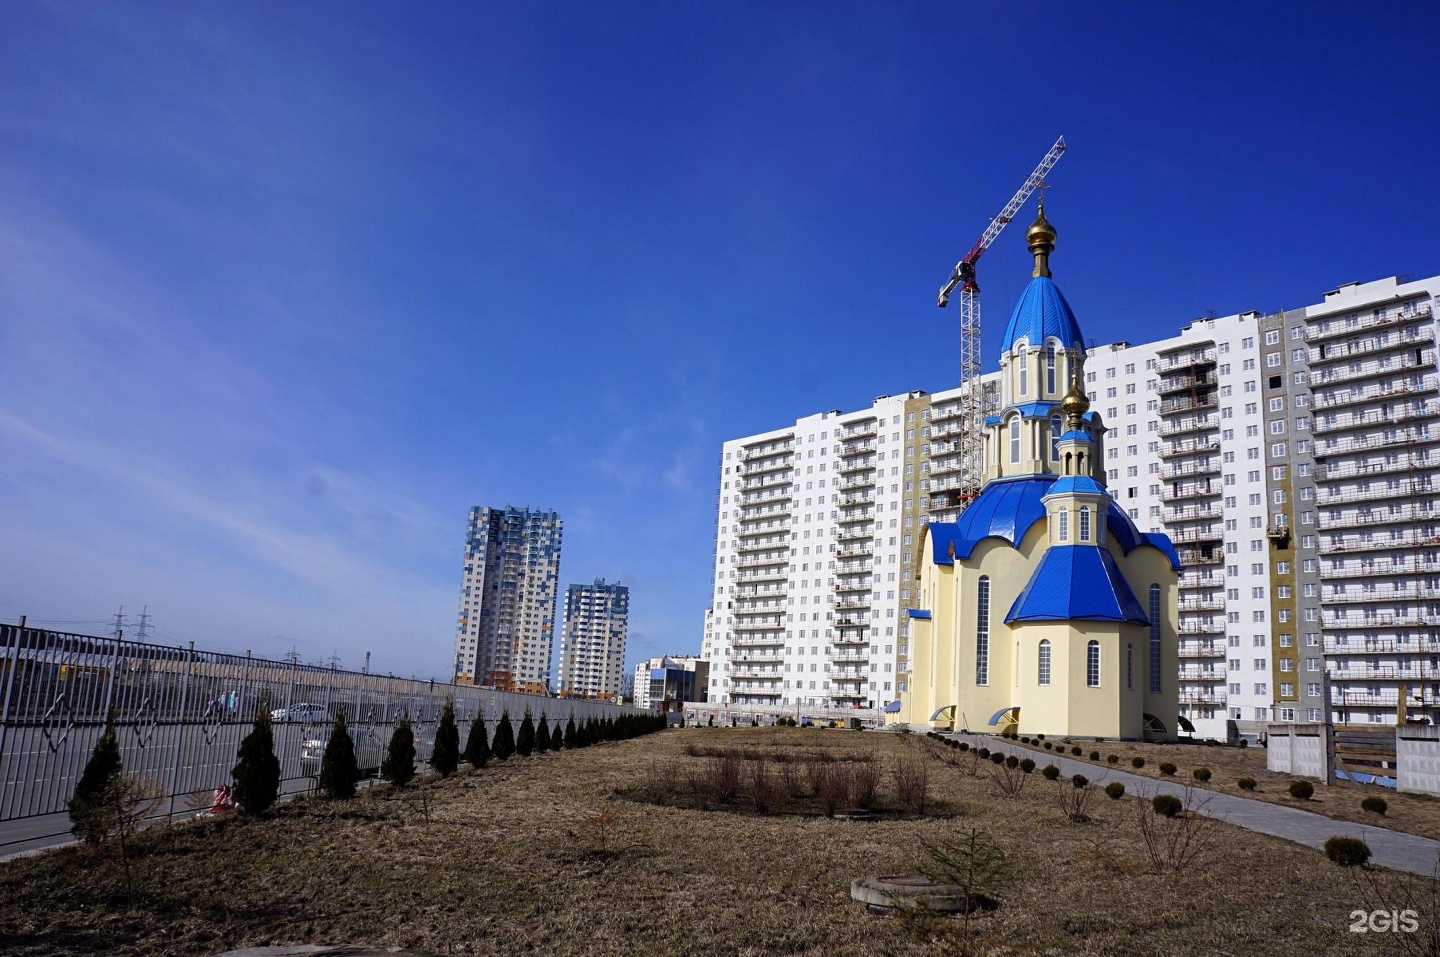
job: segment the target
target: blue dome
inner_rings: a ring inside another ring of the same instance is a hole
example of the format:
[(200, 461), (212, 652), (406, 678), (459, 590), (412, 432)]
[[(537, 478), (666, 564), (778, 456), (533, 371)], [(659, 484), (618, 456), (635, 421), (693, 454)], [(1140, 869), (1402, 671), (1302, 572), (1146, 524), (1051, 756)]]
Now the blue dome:
[(1078, 348), (1084, 346), (1079, 326), (1071, 309), (1052, 279), (1046, 275), (1032, 278), (1012, 313), (1001, 347), (1002, 354), (1008, 353), (1019, 340), (1023, 339), (1036, 346), (1051, 337), (1058, 339), (1064, 348)]

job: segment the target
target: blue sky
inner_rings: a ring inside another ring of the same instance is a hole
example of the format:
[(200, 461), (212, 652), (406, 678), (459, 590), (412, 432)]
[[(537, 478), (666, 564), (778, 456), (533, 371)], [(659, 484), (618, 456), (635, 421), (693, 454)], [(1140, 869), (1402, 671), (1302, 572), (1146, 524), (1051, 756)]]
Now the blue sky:
[[(1060, 233), (1054, 272), (1090, 338), (1147, 341), (1202, 313), (1298, 307), (1343, 281), (1440, 272), (1436, 219), (1437, 8), (1434, 4), (614, 3), (435, 4), (8, 4), (0, 34), (0, 612), (95, 633), (117, 608), (149, 607), (160, 640), (360, 664), (404, 674), (448, 674), (466, 513), (472, 504), (554, 507), (566, 520), (562, 582), (620, 578), (633, 586), (630, 658), (696, 649), (709, 589), (719, 443), (824, 409), (864, 407), (877, 394), (952, 387), (958, 371), (956, 315), (933, 307), (935, 288), (1059, 134), (1072, 147), (1052, 176), (1048, 210)], [(1010, 230), (981, 264), (987, 334), (993, 343), (1029, 271), (1020, 229)]]

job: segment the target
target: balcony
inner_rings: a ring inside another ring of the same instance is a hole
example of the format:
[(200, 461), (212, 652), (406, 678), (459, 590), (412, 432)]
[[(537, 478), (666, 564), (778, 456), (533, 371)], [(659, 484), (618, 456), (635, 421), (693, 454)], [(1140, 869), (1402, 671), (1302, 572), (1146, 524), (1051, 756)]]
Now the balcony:
[(868, 535), (854, 544), (838, 548), (835, 554), (839, 559), (866, 557), (873, 555), (873, 546)]
[(1342, 617), (1329, 613), (1327, 609), (1322, 614), (1322, 624), (1325, 629), (1354, 631), (1384, 628), (1423, 627), (1440, 624), (1440, 615), (1431, 615), (1418, 609), (1412, 612), (1399, 614), (1392, 613), (1371, 615), (1363, 617)]
[(792, 467), (789, 457), (771, 457), (742, 463), (737, 470), (742, 478), (754, 477), (786, 471)]
[(1223, 705), (1227, 702), (1224, 692), (1209, 692), (1185, 689), (1178, 692), (1178, 704), (1202, 704)]
[(1223, 659), (1227, 656), (1225, 646), (1182, 643), (1178, 650), (1178, 657), (1182, 659)]
[[(783, 630), (784, 624), (782, 616), (772, 615), (765, 618), (741, 621), (737, 620), (733, 627), (734, 632), (753, 632)], [(746, 612), (737, 610), (736, 615), (748, 614)]]
[(777, 487), (763, 491), (746, 493), (738, 497), (740, 502), (744, 506), (754, 506), (791, 500), (793, 496), (792, 486), (787, 482)]
[(1434, 356), (1432, 352), (1422, 350), (1418, 358), (1413, 354), (1405, 354), (1398, 356), (1387, 356), (1380, 359), (1366, 362), (1354, 362), (1347, 366), (1340, 366), (1311, 373), (1310, 382), (1312, 389), (1316, 386), (1326, 386), (1410, 370), (1430, 370), (1434, 368)]
[(853, 439), (876, 436), (878, 428), (878, 420), (872, 418), (862, 422), (847, 423), (836, 430), (836, 437), (842, 441)]
[[(782, 555), (788, 562), (789, 536), (783, 534), (764, 537), (751, 537), (738, 540), (735, 545), (737, 552), (746, 553), (761, 551), (778, 550), (772, 560), (779, 560)], [(763, 561), (766, 556), (759, 556), (756, 561)]]
[(1387, 484), (1374, 488), (1321, 488), (1316, 504), (1326, 506), (1372, 502), (1380, 500), (1414, 500), (1418, 498), (1428, 498), (1439, 493), (1432, 488), (1429, 476), (1416, 476), (1413, 480), (1397, 479), (1393, 488)]
[(1182, 621), (1177, 629), (1180, 636), (1185, 637), (1211, 635), (1209, 636), (1224, 634), (1225, 630), (1225, 622), (1213, 619), (1206, 619), (1202, 621), (1188, 620)]
[(1197, 438), (1178, 440), (1173, 440), (1162, 447), (1159, 454), (1162, 459), (1175, 458), (1200, 454), (1218, 453), (1220, 446), (1217, 438)]
[(847, 475), (868, 470), (873, 472), (877, 459), (873, 455), (858, 457), (842, 457), (835, 468), (837, 472)]
[(788, 530), (788, 523), (777, 519), (757, 524), (748, 524), (747, 520), (742, 520), (742, 526), (737, 530), (736, 535), (741, 538), (769, 535), (773, 537), (774, 533)]
[(876, 484), (873, 472), (867, 473), (858, 473), (836, 483), (835, 487), (842, 491), (850, 491), (869, 488), (873, 488)]
[(857, 492), (841, 495), (839, 502), (842, 508), (866, 507), (873, 506), (875, 499), (875, 495), (871, 492)]
[(1160, 357), (1156, 364), (1156, 372), (1162, 376), (1172, 372), (1191, 369), (1208, 364), (1214, 364), (1217, 355), (1213, 349), (1191, 349), (1180, 353)]
[(1174, 530), (1167, 533), (1173, 544), (1179, 545), (1184, 544), (1196, 544), (1206, 542), (1218, 543), (1223, 541), (1223, 530), (1219, 528), (1185, 528), (1187, 529)]
[(876, 450), (876, 443), (869, 441), (858, 441), (844, 444), (839, 451), (839, 456), (843, 459), (851, 458), (857, 456), (872, 455)]
[(1318, 411), (1322, 411), (1387, 399), (1407, 399), (1440, 389), (1440, 377), (1415, 375), (1395, 385), (1383, 385), (1333, 390), (1312, 390), (1311, 407)]
[(1171, 437), (1183, 435), (1189, 435), (1204, 431), (1219, 430), (1219, 420), (1218, 416), (1185, 416), (1181, 418), (1162, 420), (1157, 434), (1162, 437)]
[(1373, 602), (1410, 601), (1427, 600), (1440, 598), (1440, 586), (1433, 586), (1418, 582), (1387, 584), (1383, 587), (1377, 586), (1372, 581), (1369, 587), (1341, 590), (1336, 587), (1322, 587), (1322, 602), (1329, 604), (1361, 604)]
[(842, 526), (837, 530), (836, 537), (837, 542), (851, 542), (863, 540), (870, 540), (872, 536), (872, 526), (868, 521), (862, 524)]
[(1217, 482), (1183, 482), (1162, 491), (1162, 501), (1169, 502), (1182, 501), (1199, 498), (1221, 497), (1222, 486)]
[(1221, 471), (1218, 461), (1207, 459), (1197, 462), (1188, 462), (1181, 464), (1167, 464), (1161, 467), (1160, 475), (1162, 479), (1172, 480), (1190, 477), (1208, 477), (1220, 475)]
[(1196, 549), (1187, 549), (1183, 548), (1178, 550), (1182, 566), (1190, 567), (1223, 564), (1224, 559), (1223, 552), (1216, 550), (1204, 551)]
[(1416, 654), (1440, 654), (1440, 638), (1419, 637), (1402, 640), (1392, 638), (1336, 639), (1327, 637), (1322, 645), (1325, 655), (1362, 655), (1397, 654), (1405, 655)]
[(733, 665), (730, 673), (731, 679), (761, 679), (776, 680), (784, 677), (778, 666), (764, 665)]
[(1212, 391), (1197, 395), (1183, 396), (1165, 399), (1160, 402), (1159, 413), (1163, 416), (1219, 408), (1217, 395)]
[(1165, 395), (1214, 387), (1217, 381), (1214, 369), (1202, 369), (1198, 371), (1164, 376), (1160, 379), (1157, 390), (1158, 394)]
[(1207, 521), (1220, 519), (1223, 515), (1220, 503), (1209, 503), (1178, 509), (1173, 509), (1164, 513), (1162, 520), (1165, 525), (1187, 523), (1197, 521)]
[(1328, 416), (1323, 420), (1317, 415), (1314, 422), (1314, 432), (1318, 435), (1329, 435), (1362, 429), (1371, 435), (1387, 426), (1420, 419), (1433, 419), (1440, 410), (1440, 403), (1430, 402), (1424, 403), (1412, 400), (1390, 409)]
[(1313, 455), (1318, 460), (1327, 459), (1333, 456), (1374, 451), (1378, 452), (1401, 451), (1408, 445), (1428, 444), (1440, 437), (1440, 429), (1432, 431), (1428, 426), (1414, 426), (1391, 435), (1362, 436), (1345, 439), (1327, 439), (1323, 444), (1317, 440), (1314, 446)]
[(1343, 361), (1376, 354), (1420, 347), (1433, 342), (1433, 330), (1427, 327), (1412, 327), (1399, 334), (1372, 336), (1361, 339), (1357, 337), (1343, 342), (1328, 342), (1308, 350), (1307, 361), (1311, 369), (1329, 362)]
[(1368, 507), (1343, 510), (1339, 517), (1331, 517), (1328, 510), (1323, 510), (1318, 513), (1319, 526), (1322, 531), (1344, 528), (1366, 527), (1370, 528), (1389, 525), (1436, 521), (1435, 510), (1422, 508), (1415, 504), (1381, 509)]
[[(1402, 447), (1385, 449), (1385, 459), (1362, 462), (1333, 462), (1320, 464), (1321, 473), (1317, 477), (1317, 481), (1330, 482), (1353, 477), (1365, 477), (1381, 475), (1392, 476), (1417, 470), (1429, 471), (1438, 467), (1436, 463), (1428, 462), (1427, 450), (1412, 452)], [(1429, 481), (1427, 476), (1424, 481)]]
[[(1178, 608), (1181, 612), (1194, 611), (1226, 611), (1226, 599), (1222, 596), (1211, 597), (1181, 598), (1177, 603)], [(1214, 588), (1222, 587), (1217, 584), (1209, 587)]]
[(833, 606), (836, 611), (865, 611), (869, 609), (871, 603), (869, 599), (843, 598), (837, 600)]
[(1227, 681), (1227, 672), (1220, 670), (1209, 670), (1199, 667), (1181, 667), (1178, 671), (1179, 681), (1219, 683)]
[(1309, 343), (1344, 336), (1351, 336), (1370, 329), (1391, 328), (1401, 324), (1428, 321), (1431, 315), (1431, 307), (1427, 304), (1409, 303), (1398, 309), (1388, 311), (1380, 316), (1353, 317), (1333, 316), (1318, 320), (1306, 327), (1305, 338)]
[(1349, 578), (1390, 578), (1421, 573), (1440, 572), (1440, 560), (1418, 557), (1410, 560), (1378, 562), (1373, 559), (1351, 561), (1332, 561), (1326, 566), (1325, 575), (1326, 579)]
[(848, 648), (846, 649), (833, 649), (827, 650), (827, 657), (832, 661), (843, 663), (861, 663), (868, 662), (871, 657), (867, 649), (858, 649)]
[(1440, 545), (1440, 537), (1432, 527), (1426, 529), (1409, 529), (1397, 537), (1393, 534), (1382, 539), (1362, 536), (1347, 536), (1336, 542), (1327, 537), (1321, 539), (1321, 555), (1330, 555), (1354, 552), (1390, 551), (1435, 545)]
[(758, 647), (764, 647), (783, 646), (786, 641), (783, 631), (778, 632), (758, 633), (737, 633), (732, 640), (732, 646), (737, 649), (742, 649)]

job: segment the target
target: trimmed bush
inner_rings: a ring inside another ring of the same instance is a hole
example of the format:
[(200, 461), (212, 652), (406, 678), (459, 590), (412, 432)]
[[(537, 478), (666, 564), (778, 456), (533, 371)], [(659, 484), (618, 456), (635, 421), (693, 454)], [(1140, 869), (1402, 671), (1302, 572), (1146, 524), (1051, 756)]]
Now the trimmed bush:
[(72, 823), (71, 832), (88, 844), (100, 844), (108, 832), (105, 813), (106, 796), (112, 785), (121, 775), (122, 764), (115, 727), (115, 714), (113, 708), (108, 715), (104, 730), (85, 767), (71, 799), (66, 803)]
[(1138, 756), (1134, 756), (1131, 760), (1132, 767), (1139, 769), (1144, 767), (1146, 762), (1144, 757)]
[(491, 754), (488, 735), (482, 713), (478, 711), (469, 730), (463, 755), (466, 761), (475, 768), (483, 768), (489, 760)]
[(1243, 749), (1248, 748), (1249, 744), (1248, 739), (1241, 738), (1238, 742), (1237, 747)]
[(1053, 750), (1053, 743), (1046, 741), (1043, 746), (1047, 750)]
[(1109, 754), (1106, 759), (1108, 764), (1114, 765), (1118, 764), (1120, 759), (1118, 755), (1114, 754)]
[(534, 751), (536, 746), (535, 737), (535, 726), (530, 712), (527, 707), (517, 735), (516, 746), (517, 754), (523, 757), (529, 757)]
[(1238, 787), (1243, 790), (1249, 791), (1253, 791), (1256, 789), (1257, 783), (1255, 779), (1248, 777), (1241, 777), (1237, 782)]
[(238, 764), (231, 770), (234, 781), (233, 797), (243, 812), (256, 816), (265, 814), (278, 798), (280, 783), (280, 763), (274, 752), (273, 730), (267, 704), (262, 700), (252, 730), (242, 742), (238, 751)]
[(1091, 751), (1088, 756), (1089, 760), (1098, 762), (1100, 759), (1100, 753), (1097, 751)]
[(449, 777), (458, 768), (459, 758), (459, 738), (452, 699), (447, 699), (436, 732), (430, 760), (431, 767), (443, 778)]
[(1005, 763), (1006, 757), (1003, 753), (997, 751), (991, 753), (989, 760), (996, 765), (1002, 765)]
[(1302, 801), (1311, 799), (1314, 792), (1314, 787), (1309, 781), (1295, 781), (1289, 787), (1289, 794), (1294, 798)]
[(507, 710), (502, 712), (502, 716), (498, 723), (491, 746), (493, 758), (502, 762), (515, 754), (515, 743), (513, 727)]
[[(387, 755), (382, 764), (381, 772), (383, 777), (397, 787), (403, 787), (415, 777), (415, 752), (413, 728), (407, 713), (402, 715), (393, 732), (388, 748)], [(483, 737), (483, 722), (480, 723), (482, 739)]]
[[(563, 740), (563, 733), (561, 725), (557, 722), (551, 733), (551, 737), (550, 750), (558, 752), (563, 749), (564, 745)], [(650, 730), (659, 730), (659, 728), (653, 728)], [(663, 716), (659, 720), (664, 721)]]
[(1369, 860), (1371, 853), (1369, 847), (1363, 839), (1344, 836), (1333, 836), (1325, 841), (1324, 850), (1327, 857), (1341, 867), (1360, 866), (1365, 864)]
[(1362, 810), (1384, 816), (1388, 809), (1388, 803), (1383, 797), (1373, 796), (1364, 799), (1361, 803)]
[(1119, 782), (1109, 782), (1104, 789), (1107, 796), (1113, 800), (1119, 800), (1125, 794), (1125, 787), (1123, 783)]
[(965, 742), (958, 742), (958, 749), (962, 752), (968, 752), (970, 749), (970, 745)]
[(983, 760), (988, 759), (990, 755), (989, 749), (982, 747), (977, 752), (980, 759)]
[(546, 716), (543, 713), (537, 726), (534, 747), (537, 752), (543, 753), (549, 750), (550, 745), (551, 735)]
[(569, 717), (564, 728), (563, 737), (563, 745), (564, 749), (572, 749), (580, 747), (579, 736), (579, 732), (576, 726), (573, 713)]
[(1078, 757), (1083, 755), (1083, 749), (1077, 745), (1078, 746), (1072, 746), (1070, 750), (1072, 755)]
[(1167, 762), (1159, 764), (1158, 769), (1162, 775), (1173, 776), (1176, 772), (1177, 768), (1174, 764)]
[(1013, 769), (1019, 765), (1019, 760), (1015, 755), (1010, 755), (1004, 758), (1004, 764), (1006, 768)]
[(1027, 745), (1031, 743), (1031, 737), (1025, 736), (1020, 739), (1021, 743)]
[(1077, 790), (1085, 788), (1089, 783), (1088, 779), (1083, 774), (1074, 774), (1071, 779), (1072, 786)]
[(1206, 783), (1210, 781), (1212, 776), (1211, 771), (1207, 768), (1201, 767), (1192, 770), (1192, 777), (1197, 781), (1201, 783)]
[(1048, 780), (1054, 781), (1058, 779), (1060, 772), (1059, 768), (1051, 763), (1042, 770), (1042, 775)]
[(1158, 794), (1151, 801), (1154, 812), (1164, 817), (1173, 818), (1183, 810), (1183, 803), (1177, 796), (1166, 794)]
[(355, 795), (360, 775), (353, 739), (347, 729), (343, 708), (338, 710), (322, 759), (318, 785), (322, 792), (333, 799), (348, 800)]
[(1036, 765), (1032, 759), (1027, 758), (1019, 762), (1019, 766), (1023, 773), (1029, 774), (1032, 773)]

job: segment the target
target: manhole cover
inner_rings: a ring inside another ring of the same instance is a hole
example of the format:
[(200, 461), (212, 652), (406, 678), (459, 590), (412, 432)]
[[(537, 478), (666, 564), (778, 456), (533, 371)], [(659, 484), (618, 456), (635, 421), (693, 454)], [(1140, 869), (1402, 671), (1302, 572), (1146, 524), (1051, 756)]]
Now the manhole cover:
[(852, 881), (851, 896), (877, 911), (890, 911), (897, 907), (909, 909), (927, 909), (934, 912), (947, 913), (994, 909), (995, 901), (979, 895), (968, 898), (959, 886), (940, 883), (921, 875), (861, 877)]

